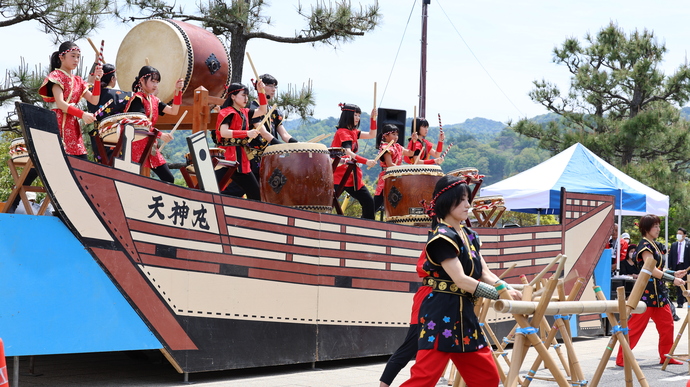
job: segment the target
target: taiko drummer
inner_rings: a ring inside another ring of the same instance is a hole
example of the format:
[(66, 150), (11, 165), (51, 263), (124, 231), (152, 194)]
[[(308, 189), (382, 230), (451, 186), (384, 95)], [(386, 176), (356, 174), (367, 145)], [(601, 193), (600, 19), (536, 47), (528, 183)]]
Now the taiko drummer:
[[(220, 147), (226, 150), (225, 155), (226, 160), (236, 161), (238, 164), (237, 169), (232, 178), (243, 190), (248, 199), (260, 200), (259, 184), (256, 176), (252, 173), (250, 160), (248, 156), (247, 145), (250, 141), (260, 135), (270, 141), (270, 135), (263, 126), (253, 130), (250, 125), (252, 118), (262, 116), (267, 113), (267, 101), (263, 83), (260, 79), (257, 83), (258, 98), (260, 106), (256, 109), (247, 108), (248, 98), (248, 88), (240, 83), (232, 83), (228, 90), (228, 96), (219, 113), (216, 127), (215, 140)], [(225, 174), (225, 170), (221, 169), (215, 172), (218, 180)], [(230, 194), (225, 191), (223, 193)]]
[[(369, 160), (356, 154), (359, 148), (358, 143), (358, 139), (371, 139), (376, 137), (376, 109), (373, 110), (371, 116), (370, 131), (366, 132), (359, 130), (361, 110), (357, 105), (351, 104), (340, 104), (341, 110), (341, 114), (338, 125), (331, 147), (343, 147), (347, 156), (340, 161), (353, 161), (357, 163), (365, 164), (370, 167), (376, 164), (375, 160)], [(356, 165), (355, 169), (344, 183), (345, 189), (352, 197), (359, 201), (362, 208), (362, 218), (370, 219), (374, 219), (375, 213), (374, 200), (363, 181), (361, 169)], [(348, 167), (346, 164), (340, 164), (334, 172), (334, 178), (335, 190), (337, 191)]]
[[(141, 68), (138, 75), (132, 85), (132, 89), (134, 93), (124, 110), (126, 112), (133, 112), (144, 113), (151, 122), (151, 129), (155, 126), (159, 116), (166, 114), (177, 115), (182, 101), (182, 97), (183, 79), (178, 79), (175, 86), (175, 93), (172, 107), (160, 101), (156, 95), (161, 77), (160, 72), (153, 67), (148, 65)], [(174, 183), (174, 178), (163, 156), (154, 145), (148, 158), (143, 165), (152, 169), (162, 181)], [(148, 138), (145, 138), (132, 142), (132, 160), (140, 160), (148, 142)], [(165, 142), (169, 142), (173, 139), (173, 135), (166, 133), (158, 132), (158, 136)]]
[[(103, 67), (103, 75), (100, 80), (101, 95), (98, 104), (93, 104), (87, 101), (87, 110), (91, 113), (95, 115), (96, 122), (100, 123), (103, 119), (116, 114), (122, 113), (125, 108), (127, 103), (131, 97), (132, 93), (119, 90), (114, 88), (117, 83), (116, 66), (110, 63), (106, 63)], [(90, 134), (92, 136), (91, 143), (93, 153), (96, 159), (99, 159), (99, 152), (93, 137), (98, 135), (98, 129), (93, 129)], [(113, 149), (107, 149), (108, 155)]]
[(439, 135), (439, 139), (434, 150), (433, 145), (426, 137), (429, 129), (429, 122), (424, 118), (417, 118), (413, 126), (414, 127), (414, 131), (408, 144), (408, 149), (419, 152), (417, 156), (409, 157), (405, 155), (405, 162), (409, 164), (440, 164), (445, 160), (441, 157), (445, 136), (442, 131)]
[(81, 51), (75, 43), (68, 41), (61, 44), (58, 50), (51, 55), (51, 70), (39, 89), (39, 94), (45, 102), (54, 103), (52, 110), (56, 113), (57, 120), (64, 149), (67, 154), (83, 158), (87, 158), (87, 151), (84, 144), (80, 127), (77, 119), (81, 118), (86, 125), (95, 121), (93, 114), (83, 111), (76, 107), (83, 95), (90, 103), (98, 104), (101, 90), (99, 81), (104, 72), (100, 66), (96, 66), (94, 74), (96, 81), (92, 91), (88, 91), (88, 84), (80, 76), (71, 74), (79, 64), (81, 57)]
[[(388, 167), (401, 165), (404, 156), (412, 157), (414, 155), (414, 151), (404, 148), (398, 143), (399, 133), (399, 128), (393, 124), (384, 124), (381, 130), (382, 134), (379, 148), (381, 152), (386, 151), (380, 159), (380, 164), (382, 169), (378, 176), (378, 180), (375, 192), (374, 201), (375, 209), (379, 209), (383, 204), (384, 199), (383, 192), (385, 181), (383, 177)], [(394, 141), (393, 144), (389, 146), (390, 141)]]

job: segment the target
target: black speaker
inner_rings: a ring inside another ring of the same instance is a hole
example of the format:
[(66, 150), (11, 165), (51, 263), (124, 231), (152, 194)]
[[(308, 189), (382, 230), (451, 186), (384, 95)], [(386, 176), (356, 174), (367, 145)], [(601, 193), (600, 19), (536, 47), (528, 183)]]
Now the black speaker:
[(385, 124), (393, 124), (398, 127), (399, 133), (398, 143), (404, 147), (405, 143), (404, 142), (406, 137), (405, 133), (406, 111), (404, 110), (382, 108), (378, 108), (377, 113), (377, 127), (376, 148), (380, 148), (381, 139), (383, 131), (382, 129)]

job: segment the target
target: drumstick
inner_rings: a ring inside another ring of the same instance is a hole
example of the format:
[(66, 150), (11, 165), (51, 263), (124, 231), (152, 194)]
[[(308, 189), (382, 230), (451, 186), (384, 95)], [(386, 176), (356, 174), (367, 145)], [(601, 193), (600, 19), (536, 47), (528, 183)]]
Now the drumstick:
[(373, 105), (374, 109), (376, 109), (377, 93), (377, 82), (374, 82), (374, 96)]
[(110, 105), (113, 101), (113, 99), (110, 99), (104, 104), (94, 113), (93, 112), (94, 117), (95, 117), (102, 113), (105, 108)]
[[(417, 108), (418, 107), (414, 106), (413, 111), (413, 116), (412, 131), (413, 135), (416, 131), (416, 124), (417, 112)], [(417, 154), (414, 156), (411, 164), (416, 164), (419, 157), (419, 154), (421, 154), (421, 152), (418, 154)], [(424, 146), (423, 143), (422, 146)]]
[(452, 142), (440, 156), (440, 158), (445, 158), (446, 155), (451, 148), (454, 144)]
[(96, 55), (96, 61), (98, 61), (98, 56), (99, 52), (95, 45), (90, 38), (87, 37), (87, 40), (91, 46), (94, 51)]
[(332, 133), (327, 133), (315, 137), (305, 142), (312, 143), (316, 143), (334, 134)]
[[(382, 151), (378, 154), (374, 160), (375, 162), (379, 160), (384, 154), (393, 144), (395, 141), (396, 140), (391, 140)], [(371, 170), (372, 166), (370, 166), (366, 168)]]
[(443, 134), (443, 130), (442, 126), (440, 113), (438, 113), (439, 127), (440, 134)]
[(101, 64), (105, 65), (104, 56), (104, 40), (102, 40), (101, 43), (98, 60), (102, 63)]
[(254, 65), (250, 55), (249, 52), (246, 52), (246, 55), (249, 61), (251, 67), (255, 75), (257, 82), (259, 81), (259, 76), (257, 71)]
[[(180, 125), (187, 114), (189, 110), (185, 110), (180, 118), (169, 134), (172, 135), (177, 129), (179, 125)], [(161, 152), (167, 143), (163, 143), (159, 148), (158, 151)]]
[(271, 108), (264, 116), (264, 117), (257, 127), (259, 128), (264, 126), (264, 125), (272, 113), (277, 107), (277, 104), (274, 104)]

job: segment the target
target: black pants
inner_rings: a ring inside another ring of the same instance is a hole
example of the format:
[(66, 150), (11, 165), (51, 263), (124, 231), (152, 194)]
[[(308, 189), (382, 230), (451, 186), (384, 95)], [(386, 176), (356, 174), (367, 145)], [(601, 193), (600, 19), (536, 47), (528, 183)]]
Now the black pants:
[(407, 335), (403, 343), (389, 359), (383, 372), (380, 381), (390, 385), (398, 374), (416, 354), (418, 349), (418, 342), (420, 330), (420, 324), (410, 324)]
[[(347, 192), (354, 198), (359, 202), (362, 208), (362, 214), (361, 218), (368, 219), (374, 219), (375, 213), (374, 200), (365, 185), (362, 188), (356, 191), (355, 191), (354, 187), (345, 187), (345, 191)], [(339, 185), (335, 185), (334, 189), (337, 191), (340, 187)]]
[[(678, 306), (682, 307), (685, 303), (686, 299), (683, 295), (683, 292), (681, 288), (680, 287), (676, 287), (677, 291), (677, 297), (676, 301)], [(687, 281), (687, 276), (682, 278), (684, 279), (683, 280)]]
[[(253, 173), (247, 173), (247, 174), (236, 171), (232, 176), (233, 183), (236, 183), (236, 186), (230, 185), (221, 193), (226, 195), (240, 197), (246, 193), (247, 198), (259, 201), (261, 200), (258, 180)], [(222, 179), (228, 168), (222, 168), (215, 171), (216, 177), (219, 182)]]
[(150, 169), (159, 177), (160, 181), (164, 181), (170, 183), (174, 183), (174, 177), (167, 164), (164, 164), (160, 166), (155, 168)]

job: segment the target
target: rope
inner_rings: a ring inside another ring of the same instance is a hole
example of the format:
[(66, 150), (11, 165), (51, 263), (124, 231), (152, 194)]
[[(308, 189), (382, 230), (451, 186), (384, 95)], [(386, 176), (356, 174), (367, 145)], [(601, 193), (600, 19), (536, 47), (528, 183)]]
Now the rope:
[(407, 22), (401, 38), (399, 46), (395, 56), (394, 61), (385, 86), (379, 102), (377, 106), (382, 106), (383, 101), (388, 86), (399, 55), (405, 36), (408, 27), (417, 1), (415, 0), (409, 14)]
[(502, 89), (499, 85), (472, 50), (468, 44), (464, 39), (449, 17), (441, 4), (441, 0), (436, 0), (439, 6), (451, 25), (467, 48), (471, 54), (490, 79), (498, 89), (504, 96), (513, 107), (518, 111), (520, 115), (525, 116), (521, 111), (505, 92)]

